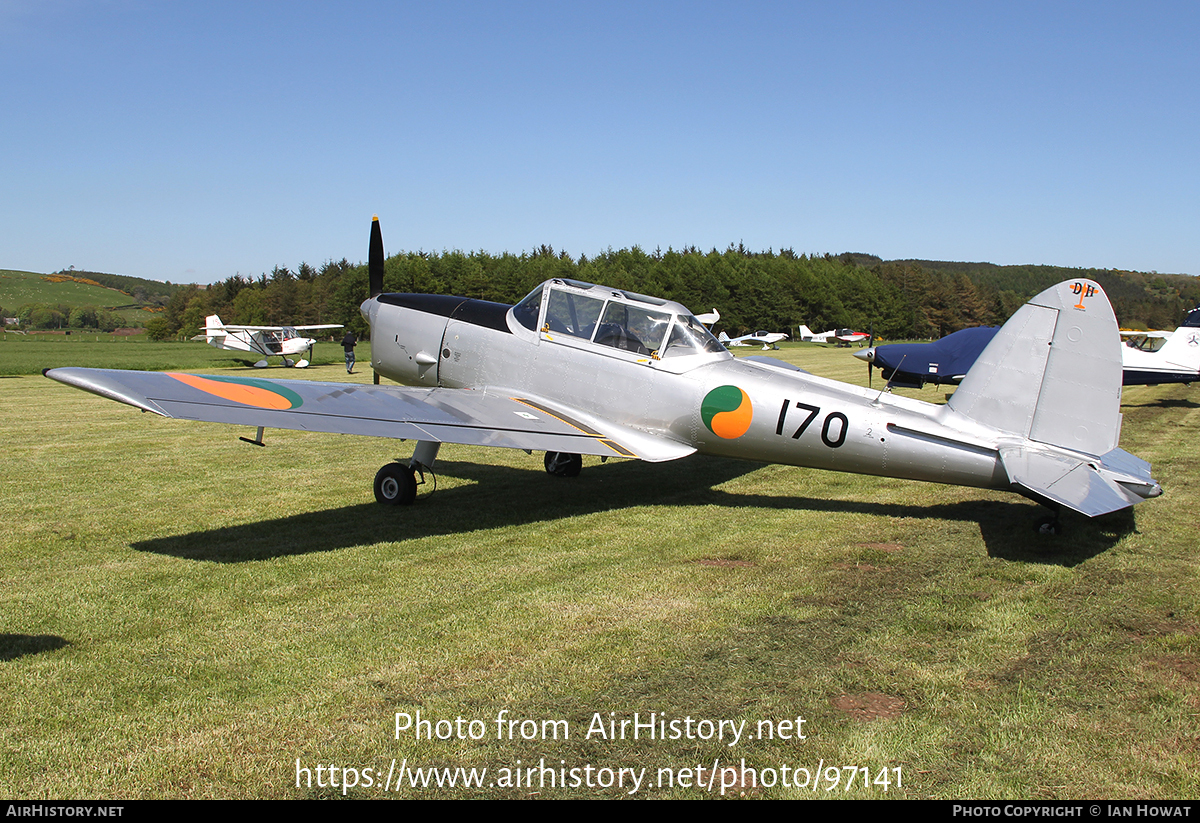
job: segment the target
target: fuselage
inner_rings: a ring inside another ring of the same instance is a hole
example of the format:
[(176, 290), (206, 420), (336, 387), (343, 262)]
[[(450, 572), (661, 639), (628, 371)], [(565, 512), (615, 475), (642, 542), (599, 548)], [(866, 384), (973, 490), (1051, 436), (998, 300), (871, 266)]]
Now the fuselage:
[(1005, 435), (939, 406), (815, 377), (778, 361), (735, 359), (681, 304), (573, 281), (548, 281), (514, 307), (458, 297), (384, 293), (363, 303), (362, 312), (372, 327), (372, 366), (379, 374), (407, 385), (469, 389), (529, 398), (566, 412), (599, 430), (611, 423), (693, 447), (699, 452), (760, 461), (982, 487), (1007, 488), (1007, 478), (996, 452)]
[(307, 352), (314, 343), (315, 339), (298, 336), (293, 332), (290, 337), (286, 331), (268, 332), (225, 332), (216, 338), (210, 335), (209, 343), (219, 348), (252, 352), (268, 356), (298, 355)]

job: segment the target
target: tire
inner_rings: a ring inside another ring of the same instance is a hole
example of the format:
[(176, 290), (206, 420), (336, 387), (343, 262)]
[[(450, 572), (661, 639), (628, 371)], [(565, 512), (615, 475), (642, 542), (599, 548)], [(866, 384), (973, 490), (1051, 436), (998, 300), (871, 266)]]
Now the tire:
[(395, 506), (412, 504), (416, 496), (416, 481), (412, 470), (400, 463), (389, 463), (382, 467), (377, 473), (374, 480), (374, 493), (377, 502), (384, 505)]

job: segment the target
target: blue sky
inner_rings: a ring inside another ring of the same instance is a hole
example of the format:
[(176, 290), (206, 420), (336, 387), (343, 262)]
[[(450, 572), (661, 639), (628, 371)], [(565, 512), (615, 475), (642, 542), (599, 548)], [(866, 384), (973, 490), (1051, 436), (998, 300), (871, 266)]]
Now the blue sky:
[(181, 282), (204, 282), (330, 259), (365, 260), (370, 217), (379, 213), (387, 249), (528, 251), (544, 243), (578, 256), (620, 247), (789, 248), (808, 253), (864, 251), (890, 259), (910, 257), (1200, 273), (1200, 3), (935, 3), (931, 2), (657, 3), (505, 2), (329, 3), (0, 0), (0, 267), (47, 272), (69, 266)]

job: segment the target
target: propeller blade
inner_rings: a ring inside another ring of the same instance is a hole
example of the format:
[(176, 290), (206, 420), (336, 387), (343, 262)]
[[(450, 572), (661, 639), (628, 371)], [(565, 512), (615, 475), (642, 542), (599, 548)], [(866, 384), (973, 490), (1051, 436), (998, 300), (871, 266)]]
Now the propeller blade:
[(374, 214), (373, 218), (370, 238), (368, 266), (370, 297), (374, 297), (383, 292), (384, 266), (385, 258), (381, 231), (378, 216)]
[[(381, 231), (378, 216), (374, 214), (373, 218), (370, 238), (368, 266), (370, 297), (374, 297), (383, 292), (384, 268), (385, 257)], [(380, 378), (378, 372), (373, 370), (373, 379), (374, 385), (380, 385)]]

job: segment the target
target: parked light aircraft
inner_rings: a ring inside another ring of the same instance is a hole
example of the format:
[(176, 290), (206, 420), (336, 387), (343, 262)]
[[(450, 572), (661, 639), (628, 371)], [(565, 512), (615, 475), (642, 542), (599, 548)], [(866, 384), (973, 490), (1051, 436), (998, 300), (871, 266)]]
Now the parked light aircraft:
[(1200, 307), (1189, 312), (1182, 325), (1173, 332), (1120, 332), (1127, 338), (1122, 349), (1125, 385), (1154, 385), (1164, 383), (1190, 383), (1200, 381)]
[(375, 478), (374, 493), (381, 504), (412, 503), (443, 442), (546, 451), (544, 466), (553, 475), (578, 475), (584, 454), (665, 462), (698, 452), (759, 461), (1013, 491), (1054, 508), (1062, 506), (1095, 517), (1162, 494), (1147, 462), (1119, 449), (1120, 356), (1115, 317), (1100, 285), (1080, 278), (1047, 289), (1018, 311), (990, 344), (948, 404), (935, 405), (814, 376), (772, 358), (735, 359), (686, 308), (675, 302), (562, 278), (542, 283), (514, 307), (462, 297), (382, 293), (383, 247), (377, 217), (372, 228), (369, 262), (371, 294), (360, 309), (371, 328), (373, 369), (407, 387), (72, 368), (47, 369), (50, 378), (160, 415), (260, 427), (273, 427), (418, 440), (411, 460), (382, 466)]
[(891, 387), (919, 388), (926, 383), (943, 384), (959, 384), (998, 331), (998, 327), (974, 327), (961, 330), (929, 343), (902, 343), (874, 346), (854, 352), (854, 356), (867, 362), (869, 375), (872, 366), (879, 368)]
[(832, 340), (837, 341), (838, 345), (848, 345), (861, 342), (868, 339), (870, 335), (866, 333), (856, 332), (847, 328), (835, 329), (819, 334), (813, 332), (807, 326), (802, 324), (799, 328), (799, 340), (806, 342), (827, 343)]
[[(963, 329), (932, 343), (895, 344), (872, 347), (855, 353), (857, 357), (880, 369), (893, 386), (918, 388), (925, 383), (959, 383), (998, 330), (995, 326)], [(1173, 332), (1119, 332), (1127, 338), (1122, 348), (1122, 385), (1155, 385), (1169, 383), (1190, 383), (1200, 381), (1200, 307), (1189, 312), (1184, 324)]]
[[(302, 368), (309, 366), (315, 339), (301, 336), (297, 332), (304, 331), (344, 328), (339, 324), (304, 325), (296, 326), (253, 326), (224, 324), (218, 315), (207, 316), (204, 334), (195, 336), (192, 340), (204, 340), (210, 345), (222, 349), (254, 352), (265, 356), (253, 365), (257, 368), (266, 368), (269, 356), (281, 356), (284, 366)], [(309, 352), (309, 358), (295, 361), (289, 358)]]
[(764, 330), (760, 330), (753, 333), (730, 339), (725, 332), (721, 332), (717, 340), (728, 348), (732, 346), (740, 347), (755, 344), (761, 344), (763, 351), (778, 349), (777, 342), (788, 338), (788, 333), (772, 333)]

